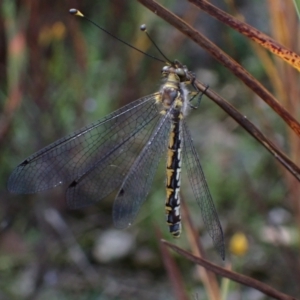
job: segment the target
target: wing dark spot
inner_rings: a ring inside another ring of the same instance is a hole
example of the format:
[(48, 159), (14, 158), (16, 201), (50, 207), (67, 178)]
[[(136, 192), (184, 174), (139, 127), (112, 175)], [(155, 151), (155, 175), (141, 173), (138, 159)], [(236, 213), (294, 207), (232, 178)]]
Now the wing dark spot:
[(69, 185), (69, 188), (77, 187), (75, 186), (79, 183), (77, 182), (79, 181), (75, 180)]
[(28, 164), (30, 162), (28, 160), (24, 160), (19, 166), (24, 166)]
[(123, 196), (125, 192), (123, 188), (122, 188), (119, 193), (119, 196)]

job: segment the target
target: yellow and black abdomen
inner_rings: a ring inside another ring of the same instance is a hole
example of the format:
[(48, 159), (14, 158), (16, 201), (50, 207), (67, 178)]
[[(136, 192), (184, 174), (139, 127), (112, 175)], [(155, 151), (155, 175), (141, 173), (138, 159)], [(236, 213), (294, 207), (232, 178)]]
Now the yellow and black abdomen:
[(176, 112), (172, 117), (172, 125), (169, 139), (167, 157), (167, 181), (166, 185), (167, 193), (166, 206), (165, 204), (167, 224), (169, 225), (170, 231), (174, 237), (179, 237), (181, 232), (180, 200), (180, 194), (181, 172), (182, 158), (181, 154), (182, 148), (182, 136), (181, 119), (182, 117), (180, 112)]

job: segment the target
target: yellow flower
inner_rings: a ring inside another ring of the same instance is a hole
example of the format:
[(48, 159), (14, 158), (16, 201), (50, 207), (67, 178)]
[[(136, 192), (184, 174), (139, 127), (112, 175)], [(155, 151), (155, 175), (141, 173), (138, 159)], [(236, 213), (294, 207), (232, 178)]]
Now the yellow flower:
[(231, 238), (229, 246), (231, 253), (235, 255), (242, 256), (248, 251), (248, 245), (249, 247), (248, 241), (244, 233), (240, 232), (236, 232)]

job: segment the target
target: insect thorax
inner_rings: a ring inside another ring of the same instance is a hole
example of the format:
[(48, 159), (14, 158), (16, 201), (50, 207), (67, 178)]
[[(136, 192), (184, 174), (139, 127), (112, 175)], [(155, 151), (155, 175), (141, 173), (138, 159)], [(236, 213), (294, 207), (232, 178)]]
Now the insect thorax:
[(177, 69), (173, 67), (168, 67), (168, 69), (164, 67), (162, 72), (162, 76), (166, 78), (165, 82), (162, 86), (156, 98), (156, 102), (161, 105), (161, 114), (165, 114), (172, 107), (172, 111), (171, 115), (172, 119), (182, 119), (183, 115), (182, 111), (185, 104), (186, 91), (183, 87), (184, 83), (182, 83), (180, 78), (176, 72)]

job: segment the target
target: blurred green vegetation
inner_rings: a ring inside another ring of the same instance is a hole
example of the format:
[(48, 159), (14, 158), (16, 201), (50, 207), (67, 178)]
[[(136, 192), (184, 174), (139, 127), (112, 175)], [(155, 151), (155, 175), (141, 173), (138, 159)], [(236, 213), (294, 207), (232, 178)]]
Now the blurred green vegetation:
[[(135, 1), (110, 0), (85, 2), (73, 1), (16, 1), (2, 0), (1, 4), (0, 33), (0, 164), (1, 222), (0, 249), (0, 299), (175, 299), (163, 265), (154, 228), (159, 227), (165, 239), (175, 242), (169, 235), (164, 216), (165, 183), (164, 162), (162, 162), (151, 192), (132, 227), (127, 230), (135, 238), (135, 247), (125, 258), (107, 263), (97, 262), (93, 252), (98, 235), (113, 227), (111, 213), (113, 197), (93, 207), (78, 211), (69, 211), (65, 204), (63, 188), (34, 195), (13, 195), (6, 192), (6, 182), (13, 169), (29, 155), (61, 137), (104, 116), (119, 107), (159, 89), (161, 64), (138, 53), (105, 34), (84, 20), (69, 15), (68, 10), (74, 6), (113, 34), (148, 53), (160, 56), (138, 27), (146, 22), (148, 30), (164, 53), (171, 59), (177, 58), (189, 67), (197, 76), (234, 105), (293, 158), (296, 159), (294, 139), (278, 116), (230, 73), (169, 25)], [(299, 264), (299, 216), (295, 213), (293, 199), (299, 199), (299, 186), (282, 169), (273, 157), (218, 107), (204, 97), (199, 109), (191, 113), (188, 121), (223, 228), (227, 248), (231, 236), (238, 231), (244, 232), (249, 242), (249, 250), (241, 257), (232, 256), (227, 250), (227, 258), (231, 260), (232, 268), (269, 284), (281, 291), (299, 296), (300, 269)], [(244, 66), (273, 93), (274, 89), (265, 71), (264, 64), (256, 55), (248, 40), (200, 12), (195, 13), (186, 1), (160, 1), (171, 10), (188, 21)], [(271, 32), (267, 18), (267, 7), (259, 1), (249, 1), (237, 8), (252, 25), (267, 33)], [(200, 211), (184, 178), (182, 190), (209, 257), (220, 263), (202, 223)], [(193, 265), (176, 256), (190, 298), (196, 295), (205, 300), (203, 287), (195, 277)], [(54, 207), (61, 215), (69, 231), (61, 232), (47, 221), (45, 214)], [(91, 272), (91, 278), (79, 267), (71, 253), (73, 248), (79, 247), (84, 254)], [(232, 285), (230, 292), (240, 293), (242, 299), (251, 299), (249, 289)], [(175, 243), (188, 249), (184, 228), (182, 238)], [(300, 114), (299, 105), (290, 111), (297, 118)]]

